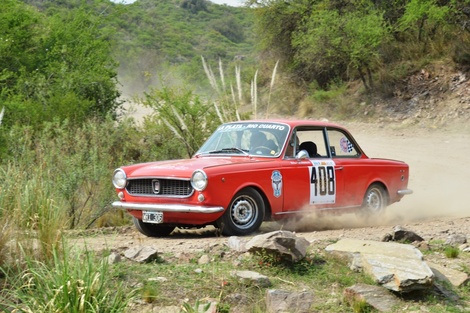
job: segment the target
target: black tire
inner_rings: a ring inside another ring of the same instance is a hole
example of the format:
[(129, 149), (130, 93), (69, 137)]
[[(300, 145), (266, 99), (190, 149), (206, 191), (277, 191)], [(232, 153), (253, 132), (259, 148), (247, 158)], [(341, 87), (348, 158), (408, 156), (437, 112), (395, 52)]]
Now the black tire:
[(388, 195), (386, 191), (382, 185), (376, 183), (371, 185), (370, 185), (365, 194), (362, 207), (362, 211), (364, 214), (377, 216), (383, 213), (388, 204)]
[(222, 234), (226, 236), (232, 236), (236, 235), (240, 236), (247, 235), (257, 230), (263, 222), (265, 211), (265, 204), (263, 199), (259, 192), (252, 188), (247, 188), (237, 193), (232, 200), (229, 206), (226, 210), (221, 218), (217, 221), (217, 225), (221, 230)]
[(133, 222), (137, 230), (141, 233), (149, 237), (164, 237), (170, 235), (170, 234), (175, 228), (175, 226), (168, 225), (164, 224), (157, 224), (145, 223), (138, 219), (134, 217), (133, 218)]

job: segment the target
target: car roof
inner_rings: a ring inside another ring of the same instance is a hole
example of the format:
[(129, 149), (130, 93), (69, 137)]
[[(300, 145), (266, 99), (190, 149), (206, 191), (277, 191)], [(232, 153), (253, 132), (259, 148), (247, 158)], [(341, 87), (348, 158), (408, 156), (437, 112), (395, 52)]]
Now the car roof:
[(291, 128), (301, 125), (317, 126), (324, 127), (334, 127), (338, 128), (345, 129), (345, 127), (331, 122), (325, 121), (316, 120), (296, 119), (253, 119), (249, 120), (245, 120), (229, 122), (232, 123), (248, 122), (261, 123), (265, 123), (269, 122), (280, 123), (288, 124)]

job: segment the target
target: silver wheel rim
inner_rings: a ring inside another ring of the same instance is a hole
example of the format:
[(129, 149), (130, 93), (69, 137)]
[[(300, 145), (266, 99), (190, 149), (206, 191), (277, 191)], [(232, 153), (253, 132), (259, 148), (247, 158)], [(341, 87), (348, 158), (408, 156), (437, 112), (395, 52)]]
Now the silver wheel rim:
[(377, 212), (381, 211), (384, 205), (384, 200), (382, 192), (377, 188), (372, 188), (369, 192), (366, 199), (367, 208), (372, 212)]
[(236, 226), (241, 229), (248, 229), (253, 225), (256, 220), (258, 213), (258, 206), (256, 202), (253, 198), (246, 196), (240, 196), (234, 201), (231, 207), (231, 219)]

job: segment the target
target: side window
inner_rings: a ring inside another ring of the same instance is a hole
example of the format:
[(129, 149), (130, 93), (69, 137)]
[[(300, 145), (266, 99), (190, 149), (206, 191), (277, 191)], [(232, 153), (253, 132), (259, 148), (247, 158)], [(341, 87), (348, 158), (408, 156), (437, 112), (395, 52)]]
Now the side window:
[(306, 130), (298, 131), (297, 133), (299, 144), (298, 150), (306, 150), (309, 154), (310, 158), (319, 158), (328, 156), (327, 152), (323, 133), (323, 129), (310, 129)]
[(332, 157), (358, 157), (359, 154), (356, 148), (347, 135), (339, 130), (330, 129), (327, 131), (328, 135), (330, 147), (330, 152), (331, 150)]

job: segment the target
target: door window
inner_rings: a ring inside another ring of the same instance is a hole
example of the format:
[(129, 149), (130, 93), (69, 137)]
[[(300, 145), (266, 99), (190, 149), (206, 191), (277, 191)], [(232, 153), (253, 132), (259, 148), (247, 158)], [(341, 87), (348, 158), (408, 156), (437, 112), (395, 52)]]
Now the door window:
[(339, 130), (332, 129), (327, 130), (329, 140), (330, 150), (332, 157), (341, 158), (355, 158), (361, 156), (357, 149), (353, 141), (349, 137), (348, 135)]

